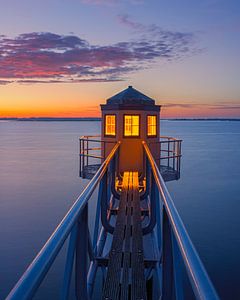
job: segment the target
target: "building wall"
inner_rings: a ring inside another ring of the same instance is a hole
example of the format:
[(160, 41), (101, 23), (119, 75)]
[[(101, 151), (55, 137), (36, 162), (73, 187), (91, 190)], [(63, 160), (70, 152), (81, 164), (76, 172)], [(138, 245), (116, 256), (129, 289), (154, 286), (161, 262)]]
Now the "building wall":
[[(143, 140), (149, 143), (150, 148), (155, 159), (160, 156), (159, 147), (158, 140), (159, 142), (159, 112), (155, 111), (135, 110), (123, 110), (115, 111), (107, 110), (102, 112), (102, 138), (106, 143), (105, 156), (109, 154), (114, 144), (113, 142), (121, 141), (119, 157), (119, 172), (130, 171), (134, 171), (143, 172), (144, 168), (143, 149), (142, 142)], [(140, 122), (139, 137), (124, 137), (124, 115), (140, 115)], [(116, 137), (106, 137), (104, 134), (104, 122), (106, 114), (116, 114)], [(157, 115), (157, 137), (147, 137), (147, 115)], [(104, 152), (104, 148), (102, 151)]]

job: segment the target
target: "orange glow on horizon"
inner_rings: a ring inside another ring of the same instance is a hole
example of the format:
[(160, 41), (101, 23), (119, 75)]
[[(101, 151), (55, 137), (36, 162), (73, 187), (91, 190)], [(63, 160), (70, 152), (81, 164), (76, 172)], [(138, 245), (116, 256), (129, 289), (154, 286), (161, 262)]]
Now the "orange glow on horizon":
[[(16, 107), (14, 108), (0, 108), (0, 118), (19, 118), (42, 117), (64, 117), (68, 118), (75, 117), (101, 117), (101, 114), (99, 105), (86, 107), (88, 106), (77, 107), (72, 109), (66, 108), (49, 107), (35, 108)], [(232, 109), (222, 110), (216, 110), (199, 106), (198, 108), (180, 108), (166, 107), (162, 107), (160, 115), (161, 118), (232, 118), (240, 118), (240, 110)]]
[(81, 117), (101, 117), (100, 110), (97, 106), (96, 108), (87, 108), (83, 110), (70, 111), (54, 110), (43, 109), (41, 110), (33, 110), (35, 109), (29, 110), (1, 110), (0, 114), (0, 118), (18, 118), (47, 117), (60, 117), (64, 118), (64, 117), (68, 118)]
[[(7, 117), (11, 118), (18, 117), (20, 118), (37, 117), (101, 117), (100, 104), (106, 103), (106, 99), (113, 95), (124, 88), (122, 83), (117, 83), (113, 85), (109, 85), (109, 83), (92, 83), (83, 85), (75, 84), (51, 84), (28, 85), (12, 84), (10, 88), (7, 86), (1, 86), (0, 113), (1, 118)], [(160, 113), (161, 118), (240, 118), (240, 107), (237, 101), (233, 101), (232, 104), (219, 104), (213, 100), (209, 101), (200, 99), (191, 102), (188, 98), (188, 102), (176, 98), (175, 96), (170, 102), (166, 96), (164, 100), (159, 96), (155, 95), (155, 99), (159, 99), (156, 104), (163, 104)]]

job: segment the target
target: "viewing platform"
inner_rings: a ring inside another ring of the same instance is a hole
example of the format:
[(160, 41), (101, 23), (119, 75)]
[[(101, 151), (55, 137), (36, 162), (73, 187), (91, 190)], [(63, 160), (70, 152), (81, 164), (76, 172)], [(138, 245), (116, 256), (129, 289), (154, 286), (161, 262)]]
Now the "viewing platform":
[[(109, 141), (101, 140), (101, 135), (95, 135), (93, 136), (82, 136), (79, 140), (79, 176), (83, 178), (90, 179), (92, 178), (106, 157), (106, 148), (110, 145), (116, 143)], [(160, 151), (159, 156), (156, 160), (157, 164), (159, 168), (164, 181), (171, 181), (180, 179), (181, 156), (181, 146), (182, 140), (171, 137), (164, 136), (160, 136), (159, 142), (153, 142), (158, 143)]]

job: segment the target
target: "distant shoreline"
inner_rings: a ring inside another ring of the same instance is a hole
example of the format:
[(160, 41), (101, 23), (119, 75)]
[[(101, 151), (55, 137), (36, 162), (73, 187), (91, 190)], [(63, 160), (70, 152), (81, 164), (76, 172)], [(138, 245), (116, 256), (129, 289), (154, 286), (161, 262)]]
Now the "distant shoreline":
[[(69, 118), (51, 117), (32, 117), (28, 118), (0, 118), (0, 121), (38, 121), (36, 122), (43, 121), (47, 122), (72, 121), (101, 121), (101, 118), (88, 117), (84, 118)], [(161, 118), (161, 120), (172, 121), (240, 121), (240, 118)]]
[(90, 118), (92, 117), (84, 118), (69, 118), (51, 117), (31, 117), (29, 118), (0, 118), (0, 121), (50, 121), (48, 122), (55, 121), (55, 122), (58, 121), (101, 121), (101, 118)]

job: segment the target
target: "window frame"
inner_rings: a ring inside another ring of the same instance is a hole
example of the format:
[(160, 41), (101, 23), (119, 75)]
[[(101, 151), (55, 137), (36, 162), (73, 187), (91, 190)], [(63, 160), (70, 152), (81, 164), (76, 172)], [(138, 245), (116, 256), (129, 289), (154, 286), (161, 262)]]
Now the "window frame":
[[(128, 114), (123, 114), (123, 137), (126, 138), (139, 138), (140, 136), (140, 130), (141, 126), (140, 128), (141, 122), (141, 115), (139, 114), (132, 114), (126, 113)], [(139, 126), (138, 135), (125, 135), (125, 116), (138, 116), (139, 121), (138, 128)]]
[[(116, 114), (110, 113), (112, 114), (105, 114), (104, 117), (104, 137), (107, 137), (112, 138), (116, 137), (117, 123), (117, 118)], [(107, 126), (106, 121), (106, 117), (109, 116), (114, 116), (115, 118), (115, 132), (114, 136), (113, 134), (106, 134), (106, 124)]]
[[(147, 138), (156, 138), (157, 136), (157, 130), (158, 126), (157, 119), (157, 115), (152, 114), (148, 114), (146, 117), (146, 126), (147, 124), (146, 128)], [(156, 134), (154, 135), (149, 135), (148, 132), (148, 117), (155, 117), (156, 119)]]

